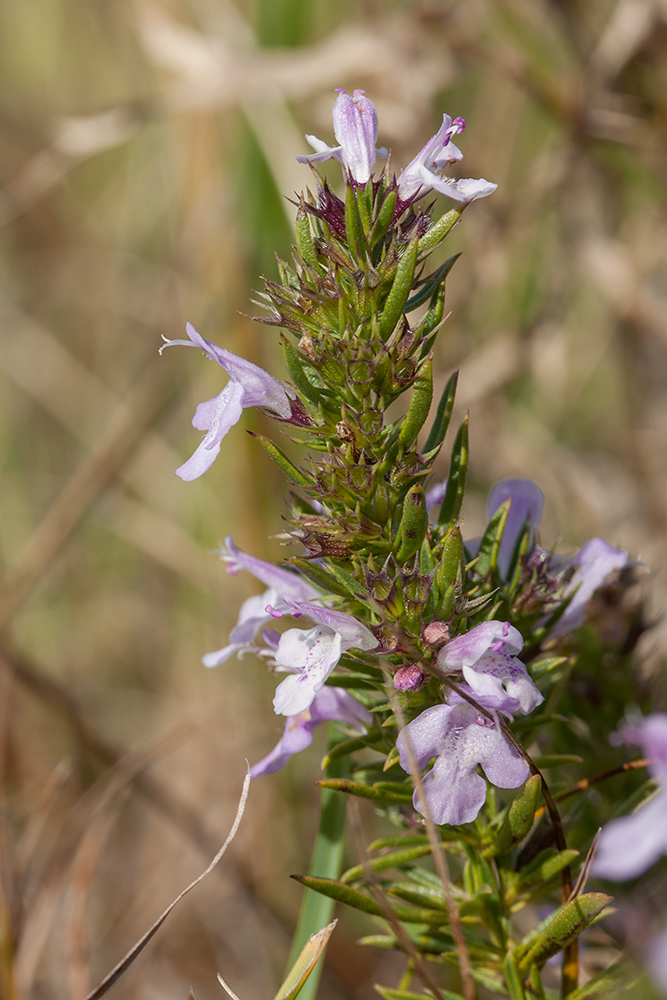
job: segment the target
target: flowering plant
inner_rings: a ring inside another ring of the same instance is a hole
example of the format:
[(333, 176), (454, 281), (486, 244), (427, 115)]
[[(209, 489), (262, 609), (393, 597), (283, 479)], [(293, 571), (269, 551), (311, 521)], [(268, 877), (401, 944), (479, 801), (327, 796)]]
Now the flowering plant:
[[(362, 91), (339, 92), (333, 108), (335, 147), (308, 135), (314, 153), (297, 157), (315, 170), (317, 192), (299, 198), (293, 261), (279, 263), (279, 280), (265, 280), (263, 323), (280, 329), (287, 376), (280, 380), (187, 329), (189, 342), (226, 371), (230, 379), (218, 396), (199, 405), (192, 424), (207, 435), (177, 475), (191, 481), (211, 468), (225, 435), (251, 405), (276, 418), (297, 450), (254, 435), (285, 475), (291, 491), (284, 541), (296, 544), (280, 567), (265, 562), (227, 542), (221, 554), (231, 573), (246, 569), (268, 589), (244, 602), (227, 646), (203, 658), (209, 668), (251, 652), (280, 674), (273, 710), (287, 719), (280, 743), (251, 769), (256, 778), (278, 770), (311, 745), (317, 724), (332, 723), (321, 786), (327, 799), (315, 871), (298, 879), (321, 900), (318, 911), (307, 900), (297, 936), (303, 939), (329, 917), (335, 900), (379, 917), (384, 927), (366, 943), (406, 953), (406, 971), (398, 987), (377, 987), (388, 1000), (415, 1000), (416, 995), (470, 999), (478, 989), (515, 1000), (560, 995), (580, 1000), (623, 987), (630, 974), (624, 961), (607, 968), (608, 945), (587, 967), (588, 985), (579, 983), (579, 936), (606, 915), (612, 897), (586, 884), (595, 831), (635, 789), (636, 773), (608, 741), (628, 705), (647, 707), (630, 655), (643, 624), (634, 585), (638, 571), (625, 552), (595, 538), (569, 559), (543, 547), (537, 534), (544, 501), (539, 488), (525, 479), (505, 480), (490, 492), (487, 526), (480, 539), (463, 539), (462, 518), (468, 461), (468, 415), (453, 435), (444, 484), (438, 485), (439, 464), (453, 411), (458, 373), (452, 374), (434, 408), (433, 347), (443, 325), (446, 281), (457, 256), (429, 265), (471, 201), (491, 195), (497, 186), (483, 179), (454, 179), (445, 172), (464, 155), (452, 141), (466, 128), (463, 119), (444, 116), (442, 126), (398, 176), (388, 167), (376, 171), (378, 124), (375, 107)], [(603, 878), (629, 878), (664, 850), (664, 834), (639, 838), (640, 812), (604, 830), (597, 872)], [(344, 803), (351, 796), (369, 800), (393, 823), (395, 832), (369, 846), (359, 865), (341, 872)], [(655, 781), (663, 781), (664, 720), (635, 739), (654, 757)], [(337, 195), (315, 167), (330, 158), (342, 164), (345, 195)], [(617, 860), (633, 835), (641, 841), (641, 865)], [(424, 197), (442, 193), (456, 204), (437, 219)], [(662, 816), (663, 791), (645, 811)], [(403, 415), (393, 419), (388, 409), (404, 396)], [(443, 976), (454, 967), (460, 975), (454, 990)], [(525, 919), (541, 908), (543, 920)]]

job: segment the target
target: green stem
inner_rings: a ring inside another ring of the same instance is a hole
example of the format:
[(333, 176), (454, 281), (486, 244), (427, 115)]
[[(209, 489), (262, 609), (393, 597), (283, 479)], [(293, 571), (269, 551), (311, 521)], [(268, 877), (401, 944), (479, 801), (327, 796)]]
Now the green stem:
[[(308, 874), (315, 876), (337, 879), (341, 874), (343, 861), (346, 796), (340, 792), (323, 788), (320, 809), (320, 822)], [(335, 901), (312, 891), (305, 892), (286, 969), (290, 970), (310, 936), (331, 922)], [(314, 1000), (323, 966), (320, 961), (301, 990), (300, 1000)], [(350, 761), (347, 757), (331, 762), (324, 772), (323, 778), (335, 778), (348, 777), (350, 773)], [(329, 731), (328, 750), (339, 741), (339, 736), (334, 737), (334, 728), (332, 724)]]

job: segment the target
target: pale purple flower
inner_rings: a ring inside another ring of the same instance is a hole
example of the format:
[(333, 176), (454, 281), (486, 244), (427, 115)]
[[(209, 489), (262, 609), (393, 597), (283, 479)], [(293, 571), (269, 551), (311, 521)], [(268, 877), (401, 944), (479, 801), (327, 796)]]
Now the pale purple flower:
[(511, 715), (516, 712), (527, 715), (544, 700), (538, 689), (528, 674), (525, 665), (515, 657), (523, 647), (523, 637), (509, 622), (489, 621), (479, 625), (448, 643), (441, 650), (437, 659), (438, 667), (446, 673), (461, 671), (475, 698), (485, 707)]
[(569, 563), (575, 570), (564, 596), (573, 595), (569, 605), (551, 631), (552, 636), (563, 635), (582, 625), (585, 621), (587, 605), (594, 592), (602, 586), (611, 573), (624, 567), (628, 559), (627, 551), (614, 548), (601, 538), (595, 537), (586, 543), (572, 558)]
[(251, 649), (257, 652), (252, 644), (260, 628), (273, 618), (267, 607), (281, 607), (285, 600), (306, 601), (315, 599), (320, 595), (311, 584), (297, 573), (271, 564), (243, 552), (234, 545), (230, 536), (221, 548), (221, 559), (228, 563), (228, 572), (235, 574), (241, 569), (245, 569), (269, 587), (263, 594), (252, 596), (243, 602), (237, 623), (230, 633), (230, 643), (221, 649), (205, 655), (202, 661), (207, 668), (216, 667), (234, 655), (240, 655)]
[[(189, 460), (176, 470), (176, 475), (186, 481), (194, 480), (205, 473), (210, 467), (219, 453), (222, 439), (238, 421), (244, 408), (255, 406), (265, 408), (284, 420), (289, 420), (293, 413), (290, 397), (296, 400), (296, 394), (256, 365), (232, 353), (201, 337), (189, 322), (186, 329), (191, 342), (202, 349), (207, 356), (218, 363), (230, 375), (230, 380), (221, 393), (209, 400), (198, 405), (192, 424), (198, 429), (207, 432), (201, 443)], [(183, 341), (172, 341), (168, 343), (188, 343)]]
[(659, 787), (655, 795), (630, 815), (614, 819), (603, 828), (591, 870), (593, 875), (615, 881), (624, 881), (638, 876), (658, 860), (663, 854), (667, 854), (667, 714), (653, 713), (634, 725), (624, 725), (619, 734), (626, 743), (640, 746), (644, 755), (650, 759), (649, 770)]
[(284, 602), (284, 608), (273, 610), (276, 617), (286, 613), (297, 617), (303, 615), (319, 623), (312, 630), (290, 629), (281, 635), (275, 657), (276, 664), (292, 672), (278, 686), (273, 703), (276, 714), (293, 716), (308, 708), (335, 668), (344, 652), (352, 648), (370, 650), (378, 646), (377, 639), (369, 629), (350, 615), (305, 602), (288, 600)]
[[(408, 739), (420, 771), (435, 757), (435, 763), (421, 780), (430, 816), (436, 824), (458, 825), (474, 821), (486, 798), (486, 781), (476, 770), (480, 764), (490, 783), (502, 788), (517, 788), (529, 777), (529, 767), (503, 735), (496, 722), (489, 720), (468, 703), (453, 693), (449, 704), (429, 708), (409, 724), (398, 736), (397, 745), (401, 767), (410, 773), (410, 759), (407, 746)], [(416, 811), (425, 814), (417, 790), (412, 800)]]
[(332, 113), (335, 135), (338, 145), (332, 148), (313, 135), (306, 135), (307, 142), (315, 149), (315, 153), (295, 157), (300, 163), (318, 163), (331, 158), (338, 160), (342, 163), (348, 175), (359, 184), (365, 184), (369, 179), (377, 156), (386, 156), (386, 149), (376, 149), (378, 128), (376, 108), (363, 90), (355, 89), (352, 95), (347, 94), (342, 88), (337, 88), (338, 94)]
[(533, 534), (541, 519), (544, 506), (544, 496), (538, 486), (530, 479), (509, 478), (496, 483), (491, 489), (487, 504), (487, 517), (489, 521), (501, 505), (507, 500), (511, 500), (510, 508), (507, 517), (498, 555), (498, 567), (501, 577), (506, 578), (514, 550), (527, 519)]
[(317, 692), (309, 708), (300, 713), (287, 718), (283, 735), (274, 749), (264, 758), (251, 768), (251, 776), (256, 777), (277, 771), (284, 767), (292, 755), (308, 747), (312, 742), (314, 729), (323, 721), (336, 721), (343, 722), (362, 732), (372, 723), (372, 717), (369, 711), (343, 689), (325, 686)]
[(444, 114), (442, 124), (439, 130), (400, 174), (398, 178), (398, 198), (403, 202), (413, 201), (434, 190), (446, 195), (456, 201), (467, 203), (475, 199), (488, 196), (496, 190), (497, 185), (482, 179), (469, 178), (456, 180), (445, 175), (444, 171), (446, 167), (462, 158), (462, 153), (451, 140), (453, 136), (463, 131), (466, 123), (459, 117), (453, 121), (449, 115)]

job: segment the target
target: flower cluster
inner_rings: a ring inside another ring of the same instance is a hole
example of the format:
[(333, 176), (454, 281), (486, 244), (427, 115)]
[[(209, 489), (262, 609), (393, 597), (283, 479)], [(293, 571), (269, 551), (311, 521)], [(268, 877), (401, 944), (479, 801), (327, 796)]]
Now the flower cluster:
[[(551, 920), (514, 949), (511, 984), (495, 943), (479, 960), (481, 980), (515, 996), (526, 976), (540, 996), (539, 970), (555, 951), (571, 949), (578, 934), (600, 914), (608, 897), (595, 892), (571, 901), (572, 882), (561, 817), (532, 754), (545, 752), (547, 762), (573, 760), (567, 737), (554, 731), (560, 703), (577, 703), (579, 741), (588, 739), (591, 756), (599, 750), (576, 661), (612, 672), (625, 654), (610, 649), (588, 624), (593, 599), (602, 587), (621, 593), (629, 585), (628, 554), (595, 537), (569, 558), (542, 546), (538, 533), (545, 499), (537, 485), (523, 478), (496, 483), (489, 496), (486, 529), (478, 539), (463, 539), (462, 526), (468, 454), (468, 416), (462, 420), (451, 444), (445, 482), (438, 465), (454, 408), (457, 374), (434, 402), (433, 346), (443, 324), (445, 284), (457, 254), (429, 271), (429, 256), (444, 242), (469, 204), (494, 193), (496, 185), (481, 178), (455, 178), (447, 172), (463, 158), (455, 142), (467, 126), (462, 118), (444, 115), (441, 126), (403, 170), (380, 169), (376, 108), (362, 90), (339, 91), (332, 110), (336, 146), (307, 135), (314, 152), (296, 158), (312, 167), (318, 190), (299, 199), (294, 259), (279, 262), (279, 281), (264, 280), (262, 323), (281, 328), (287, 376), (283, 381), (205, 339), (188, 324), (188, 341), (223, 368), (230, 379), (218, 395), (198, 406), (192, 424), (206, 435), (176, 475), (191, 481), (210, 469), (225, 437), (247, 407), (257, 407), (279, 422), (301, 457), (255, 434), (291, 486), (282, 538), (293, 545), (283, 566), (246, 554), (229, 537), (219, 553), (230, 574), (247, 571), (266, 588), (243, 602), (226, 645), (202, 658), (208, 668), (252, 653), (279, 676), (272, 707), (286, 721), (279, 743), (251, 769), (254, 778), (277, 771), (312, 743), (314, 729), (324, 721), (342, 725), (333, 754), (349, 758), (349, 779), (324, 778), (324, 786), (372, 800), (415, 834), (424, 820), (462, 831), (458, 851), (466, 860), (459, 893), (471, 918), (485, 925), (493, 942), (506, 939), (515, 911), (553, 890), (553, 876), (562, 871), (564, 905)], [(659, 821), (663, 800), (665, 723), (653, 720), (637, 731), (662, 788), (653, 802), (604, 830), (594, 871), (602, 877), (630, 878), (667, 848), (663, 833), (639, 833), (639, 817)], [(391, 890), (407, 902), (445, 912), (426, 876), (416, 888), (399, 881)], [(346, 194), (339, 198), (316, 168), (327, 159), (341, 163)], [(426, 951), (454, 955), (434, 916)], [(437, 219), (425, 199), (434, 193), (447, 195), (455, 205)], [(348, 900), (357, 896), (320, 878), (315, 889)], [(558, 850), (539, 827), (545, 809)]]

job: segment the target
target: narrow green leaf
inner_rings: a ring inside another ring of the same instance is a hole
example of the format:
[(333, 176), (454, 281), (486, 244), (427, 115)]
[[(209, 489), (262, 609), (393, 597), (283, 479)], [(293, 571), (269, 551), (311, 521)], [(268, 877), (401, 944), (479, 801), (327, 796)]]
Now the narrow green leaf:
[(412, 285), (414, 274), (417, 254), (418, 240), (414, 239), (407, 245), (399, 262), (391, 289), (384, 304), (378, 323), (378, 332), (382, 340), (386, 341), (395, 328), (405, 308)]
[(510, 1000), (525, 1000), (525, 993), (523, 987), (521, 974), (519, 974), (513, 951), (508, 953), (503, 962), (503, 971)]
[[(384, 735), (380, 729), (371, 729), (366, 735), (353, 739), (342, 741), (331, 748), (322, 759), (322, 769), (326, 769), (333, 761), (338, 760), (366, 747), (373, 746), (384, 739)], [(336, 686), (340, 686), (339, 682), (341, 678), (336, 678)]]
[(338, 791), (386, 804), (395, 803), (404, 803), (412, 800), (412, 790), (406, 786), (394, 785), (394, 783), (379, 783), (372, 786), (349, 779), (325, 779), (318, 782), (321, 787)]
[(378, 858), (370, 859), (363, 865), (357, 865), (347, 870), (341, 877), (341, 882), (346, 883), (365, 878), (366, 872), (371, 871), (375, 873), (393, 868), (399, 868), (431, 853), (430, 845), (415, 846), (392, 852)]
[(559, 754), (538, 756), (534, 758), (534, 762), (541, 770), (550, 768), (584, 763), (583, 758), (577, 755)]
[(361, 206), (361, 199), (356, 185), (350, 183), (346, 188), (345, 217), (346, 238), (348, 246), (358, 259), (367, 255), (368, 247), (360, 212)]
[(342, 585), (337, 578), (320, 564), (298, 557), (291, 557), (286, 560), (289, 565), (293, 566), (305, 577), (325, 592), (336, 594), (347, 598), (356, 596), (359, 586), (353, 591)]
[(416, 308), (437, 295), (444, 280), (448, 275), (457, 259), (462, 255), (458, 253), (448, 259), (434, 272), (422, 281), (418, 290), (406, 303), (406, 312)]
[[(375, 984), (374, 989), (386, 1000), (432, 1000), (432, 996), (429, 994), (416, 993), (405, 990), (394, 989), (387, 987)], [(461, 994), (444, 989), (439, 990), (442, 1000), (464, 1000)]]
[(551, 673), (563, 664), (567, 662), (568, 657), (562, 656), (541, 656), (533, 660), (528, 664), (528, 668), (530, 675), (534, 680)]
[(315, 485), (314, 481), (305, 475), (301, 470), (296, 467), (280, 448), (264, 436), (254, 432), (249, 432), (251, 436), (259, 441), (267, 453), (278, 466), (291, 484), (295, 486), (308, 488), (312, 489)]
[(468, 462), (468, 437), (469, 417), (467, 413), (461, 424), (452, 449), (449, 472), (445, 494), (439, 514), (438, 520), (440, 524), (454, 524), (459, 517), (464, 495)]
[(621, 959), (611, 966), (595, 975), (583, 986), (568, 995), (567, 1000), (594, 1000), (594, 998), (606, 998), (629, 989), (645, 976), (643, 971)]
[(522, 891), (531, 886), (547, 882), (569, 865), (579, 856), (579, 852), (573, 849), (567, 849), (559, 852), (549, 849), (540, 853), (537, 858), (518, 873), (516, 882), (518, 890)]
[[(312, 876), (291, 875), (291, 878), (317, 893), (358, 910), (377, 916), (385, 916), (385, 911), (377, 901), (365, 893), (348, 885), (344, 885), (336, 880)], [(392, 911), (397, 918), (407, 923), (426, 923), (433, 922), (437, 924), (443, 920), (441, 915), (432, 910), (421, 910), (417, 908), (401, 907), (392, 907)]]
[[(338, 878), (342, 867), (345, 840), (344, 836), (346, 801), (344, 797), (325, 789), (322, 793), (320, 809), (320, 822), (309, 869), (311, 873), (316, 872), (330, 878)], [(306, 893), (303, 900), (288, 962), (288, 969), (292, 968), (304, 946), (313, 932), (331, 922), (334, 905), (330, 899), (313, 893)], [(302, 991), (301, 1000), (315, 1000), (321, 967), (317, 965)], [(346, 776), (350, 770), (350, 759), (344, 759), (333, 763), (326, 773), (333, 777)], [(329, 725), (330, 742), (335, 728)]]
[(441, 447), (449, 425), (454, 404), (459, 372), (455, 371), (450, 377), (444, 389), (439, 402), (434, 421), (423, 449), (423, 454), (430, 456)]
[(564, 949), (582, 933), (602, 912), (612, 902), (613, 898), (601, 892), (591, 892), (573, 899), (555, 912), (541, 931), (536, 939), (531, 936), (518, 944), (515, 953), (519, 970), (524, 976), (532, 965), (540, 965)]
[(475, 563), (475, 572), (485, 579), (490, 574), (496, 570), (498, 555), (511, 503), (509, 498), (496, 510), (488, 524), (483, 535)]

